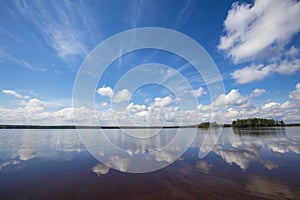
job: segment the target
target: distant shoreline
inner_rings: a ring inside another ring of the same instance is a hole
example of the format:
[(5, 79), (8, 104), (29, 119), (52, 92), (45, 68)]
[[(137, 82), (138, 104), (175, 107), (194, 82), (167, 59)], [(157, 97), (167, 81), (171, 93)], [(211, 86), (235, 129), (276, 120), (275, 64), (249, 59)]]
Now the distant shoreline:
[(196, 128), (196, 125), (184, 126), (84, 126), (66, 125), (0, 125), (0, 129), (158, 129), (162, 128), (166, 129), (177, 128)]
[[(0, 129), (167, 129), (186, 128), (206, 128), (204, 127), (198, 127), (198, 125), (175, 126), (84, 126), (66, 125), (0, 125)], [(285, 126), (291, 127), (292, 126), (300, 126), (300, 123), (294, 123), (292, 124), (286, 124)], [(223, 125), (217, 125), (220, 127), (232, 127), (231, 124), (225, 124)], [(266, 127), (256, 127), (259, 128), (268, 128)]]

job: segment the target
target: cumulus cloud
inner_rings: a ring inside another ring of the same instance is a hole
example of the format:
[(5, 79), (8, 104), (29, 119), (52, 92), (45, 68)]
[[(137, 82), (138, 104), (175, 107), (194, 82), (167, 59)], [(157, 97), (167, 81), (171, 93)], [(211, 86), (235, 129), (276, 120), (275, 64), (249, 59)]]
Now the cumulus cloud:
[(147, 109), (148, 108), (144, 105), (139, 105), (131, 103), (127, 106), (127, 108), (126, 109), (130, 112), (134, 112), (134, 113), (142, 111), (146, 111)]
[(231, 72), (231, 76), (237, 83), (242, 84), (259, 81), (263, 80), (264, 78), (268, 76), (274, 71), (275, 65), (271, 64), (272, 65), (263, 66), (265, 65), (253, 65), (245, 67), (241, 69), (235, 70), (232, 74)]
[(116, 94), (113, 96), (113, 100), (112, 101), (116, 103), (119, 103), (123, 101), (128, 101), (130, 99), (131, 95), (130, 91), (127, 89), (123, 89), (119, 91), (118, 90), (117, 94)]
[(266, 92), (266, 90), (264, 89), (254, 89), (251, 94), (251, 95), (255, 97), (260, 96)]
[(280, 103), (271, 101), (271, 102), (266, 103), (266, 104), (261, 108), (265, 110), (270, 109), (275, 109), (280, 107)]
[(39, 100), (35, 98), (31, 99), (30, 99), (25, 108), (28, 111), (33, 112), (42, 111), (44, 107), (43, 103)]
[[(293, 74), (299, 71), (300, 71), (300, 59), (294, 59), (290, 60), (284, 60), (282, 61), (278, 64), (276, 69), (275, 70), (276, 73), (287, 75)], [(299, 53), (298, 55), (300, 55)]]
[(211, 110), (211, 106), (210, 105), (206, 105), (200, 104), (197, 106), (197, 109), (203, 111), (207, 111)]
[(154, 98), (154, 102), (150, 103), (148, 106), (131, 103), (126, 107), (126, 110), (130, 117), (136, 122), (140, 122), (144, 124), (158, 125), (162, 125), (162, 123), (174, 123), (178, 122), (181, 118), (183, 113), (182, 113), (180, 108), (176, 105), (176, 100), (169, 96), (165, 96), (167, 97), (158, 97)]
[(289, 45), (300, 29), (300, 25), (297, 20), (300, 16), (300, 5), (299, 1), (289, 0), (275, 2), (270, 0), (262, 1), (255, 0), (253, 4), (238, 3), (234, 3), (229, 11), (226, 19), (224, 22), (225, 35), (221, 36), (220, 40), (219, 49), (225, 51), (228, 56), (236, 63), (249, 62), (255, 62), (243, 68), (234, 71), (231, 76), (237, 83), (242, 84), (258, 81), (260, 81), (274, 73), (288, 75), (295, 73), (300, 71), (299, 47)]
[(114, 94), (114, 93), (111, 87), (107, 87), (103, 86), (104, 87), (99, 88), (97, 91), (98, 94), (102, 96), (106, 96), (112, 98), (112, 97)]
[(237, 89), (233, 89), (226, 95), (227, 94), (222, 94), (218, 97), (214, 103), (214, 105), (218, 106), (225, 105), (233, 105), (235, 106), (245, 104), (248, 100), (247, 98), (241, 95)]
[(106, 107), (108, 105), (107, 102), (103, 102), (102, 101), (101, 106)]
[(215, 101), (208, 105), (200, 104), (197, 107), (198, 113), (201, 117), (201, 119), (209, 121), (211, 115), (214, 115), (215, 110), (223, 106), (226, 106), (226, 111), (225, 115), (226, 123), (231, 123), (231, 121), (239, 118), (260, 117), (269, 118), (273, 118), (283, 120), (288, 123), (295, 123), (299, 121), (299, 117), (296, 116), (300, 114), (299, 105), (300, 107), (299, 95), (300, 93), (297, 88), (300, 88), (300, 84), (298, 83), (295, 90), (290, 92), (289, 99), (283, 102), (279, 102), (272, 100), (267, 100), (264, 104), (260, 105), (255, 105), (252, 99), (265, 93), (265, 89), (255, 89), (249, 94), (243, 95), (236, 89), (232, 89), (229, 93), (225, 94), (221, 94)]
[(280, 107), (283, 109), (287, 109), (295, 107), (297, 105), (295, 103), (288, 101), (284, 101), (286, 102), (282, 103)]
[(199, 87), (197, 90), (193, 90), (192, 89), (191, 94), (196, 97), (200, 97), (206, 94), (207, 94), (204, 90), (204, 88), (203, 87)]
[(3, 93), (9, 95), (11, 95), (18, 98), (25, 99), (30, 99), (30, 97), (28, 96), (24, 96), (15, 91), (11, 90), (2, 90)]
[(295, 123), (299, 121), (300, 112), (299, 108), (300, 104), (300, 83), (298, 83), (293, 91), (290, 92), (289, 98), (282, 102), (271, 100), (266, 101), (261, 105), (254, 105), (253, 98), (264, 93), (266, 90), (259, 88), (255, 89), (249, 94), (242, 94), (236, 89), (230, 90), (227, 94), (223, 94), (217, 97), (215, 101), (208, 104), (200, 104), (196, 107), (192, 109), (181, 108), (177, 103), (177, 99), (170, 96), (154, 98), (154, 101), (148, 105), (139, 105), (132, 102), (123, 109), (117, 109), (113, 110), (110, 108), (105, 109), (102, 106), (100, 110), (95, 110), (85, 107), (80, 107), (76, 108), (68, 107), (53, 107), (49, 111), (48, 105), (40, 100), (35, 98), (28, 100), (22, 99), (22, 103), (18, 103), (19, 108), (12, 108), (0, 107), (0, 123), (5, 124), (40, 124), (44, 125), (49, 124), (74, 124), (74, 110), (77, 112), (76, 123), (82, 125), (97, 125), (95, 116), (102, 125), (116, 125), (116, 119), (118, 123), (124, 125), (132, 124), (133, 120), (135, 124), (146, 125), (181, 125), (195, 124), (200, 122), (209, 121), (213, 118), (218, 122), (224, 114), (219, 109), (226, 107), (225, 119), (225, 123), (230, 123), (238, 118), (259, 117), (270, 118), (274, 118), (279, 120), (283, 120), (287, 123)]
[(297, 89), (293, 91), (291, 93), (290, 91), (289, 98), (292, 99), (296, 100), (300, 102), (300, 83), (297, 83), (296, 88)]
[(221, 37), (219, 46), (217, 47), (221, 50), (226, 50), (231, 58), (232, 57), (235, 62), (240, 62), (246, 59), (255, 59), (260, 54), (268, 52), (272, 52), (275, 50), (280, 52), (291, 39), (300, 29), (300, 24), (297, 22), (300, 17), (300, 3), (294, 0), (278, 1), (275, 2), (271, 0), (261, 1), (256, 0), (253, 5), (241, 3), (234, 3), (228, 13), (226, 20), (224, 21), (225, 35)]
[(174, 104), (174, 100), (169, 96), (165, 96), (167, 97), (161, 98), (158, 97), (154, 99), (154, 104), (153, 102), (152, 106), (165, 107), (172, 106), (170, 105)]
[(277, 62), (272, 63), (267, 65), (260, 64), (258, 65), (252, 64), (251, 66), (247, 66), (241, 69), (238, 69), (231, 73), (231, 77), (239, 84), (243, 84), (260, 81), (269, 76), (272, 74), (280, 74), (289, 75), (298, 72), (300, 69), (300, 60), (298, 59), (294, 59), (292, 60), (285, 60)]

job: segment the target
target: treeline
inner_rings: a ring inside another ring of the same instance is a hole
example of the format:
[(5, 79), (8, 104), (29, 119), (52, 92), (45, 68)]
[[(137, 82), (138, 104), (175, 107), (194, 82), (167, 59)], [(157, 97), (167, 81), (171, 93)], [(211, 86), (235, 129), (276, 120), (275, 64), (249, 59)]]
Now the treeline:
[(160, 128), (167, 129), (176, 128), (180, 128), (180, 126), (84, 126), (66, 125), (24, 125), (0, 125), (0, 129), (156, 129)]
[(266, 127), (281, 127), (285, 126), (285, 124), (283, 120), (278, 121), (278, 120), (262, 118), (249, 118), (247, 119), (237, 119), (237, 120), (232, 122), (232, 127), (235, 128), (245, 128)]
[(203, 122), (201, 123), (196, 125), (197, 128), (202, 128), (217, 127), (222, 125), (219, 125), (215, 122)]

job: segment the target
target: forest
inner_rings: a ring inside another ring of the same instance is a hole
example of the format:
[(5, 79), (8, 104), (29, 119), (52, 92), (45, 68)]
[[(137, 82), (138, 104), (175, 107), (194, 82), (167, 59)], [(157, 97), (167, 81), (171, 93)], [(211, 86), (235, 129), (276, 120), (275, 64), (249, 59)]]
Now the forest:
[(238, 119), (232, 122), (232, 127), (235, 128), (245, 128), (266, 127), (281, 127), (285, 126), (285, 124), (283, 120), (278, 120), (262, 118), (249, 118), (247, 119)]

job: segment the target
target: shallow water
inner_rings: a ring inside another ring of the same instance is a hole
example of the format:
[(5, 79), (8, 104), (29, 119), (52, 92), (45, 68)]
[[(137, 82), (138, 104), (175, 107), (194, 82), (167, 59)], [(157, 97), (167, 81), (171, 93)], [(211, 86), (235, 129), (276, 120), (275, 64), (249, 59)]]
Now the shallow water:
[[(134, 140), (124, 140), (121, 130), (108, 130), (107, 135), (113, 143), (125, 150), (128, 155), (122, 155), (100, 142), (99, 155), (98, 159), (105, 161), (109, 160), (109, 168), (94, 157), (96, 153), (91, 150), (89, 145), (85, 146), (79, 138), (75, 130), (0, 130), (0, 199), (300, 199), (300, 128), (292, 127), (255, 130), (233, 130), (229, 128), (224, 128), (221, 135), (205, 132), (204, 130), (184, 129), (186, 135), (196, 130), (196, 137), (193, 143), (178, 160), (176, 153), (158, 154), (149, 158), (154, 165), (163, 163), (166, 167), (156, 171), (145, 173), (127, 173), (116, 170), (127, 171), (131, 169), (136, 170), (144, 164), (130, 163), (127, 158), (155, 151), (166, 144), (176, 136), (176, 129), (163, 130), (163, 134), (155, 139), (150, 133), (144, 137), (149, 138), (148, 143), (140, 143)], [(85, 130), (89, 138), (93, 138), (96, 130)], [(134, 130), (143, 135), (148, 130)], [(183, 147), (181, 142), (177, 148)], [(89, 139), (80, 138), (85, 142)], [(185, 141), (183, 137), (178, 141)]]

